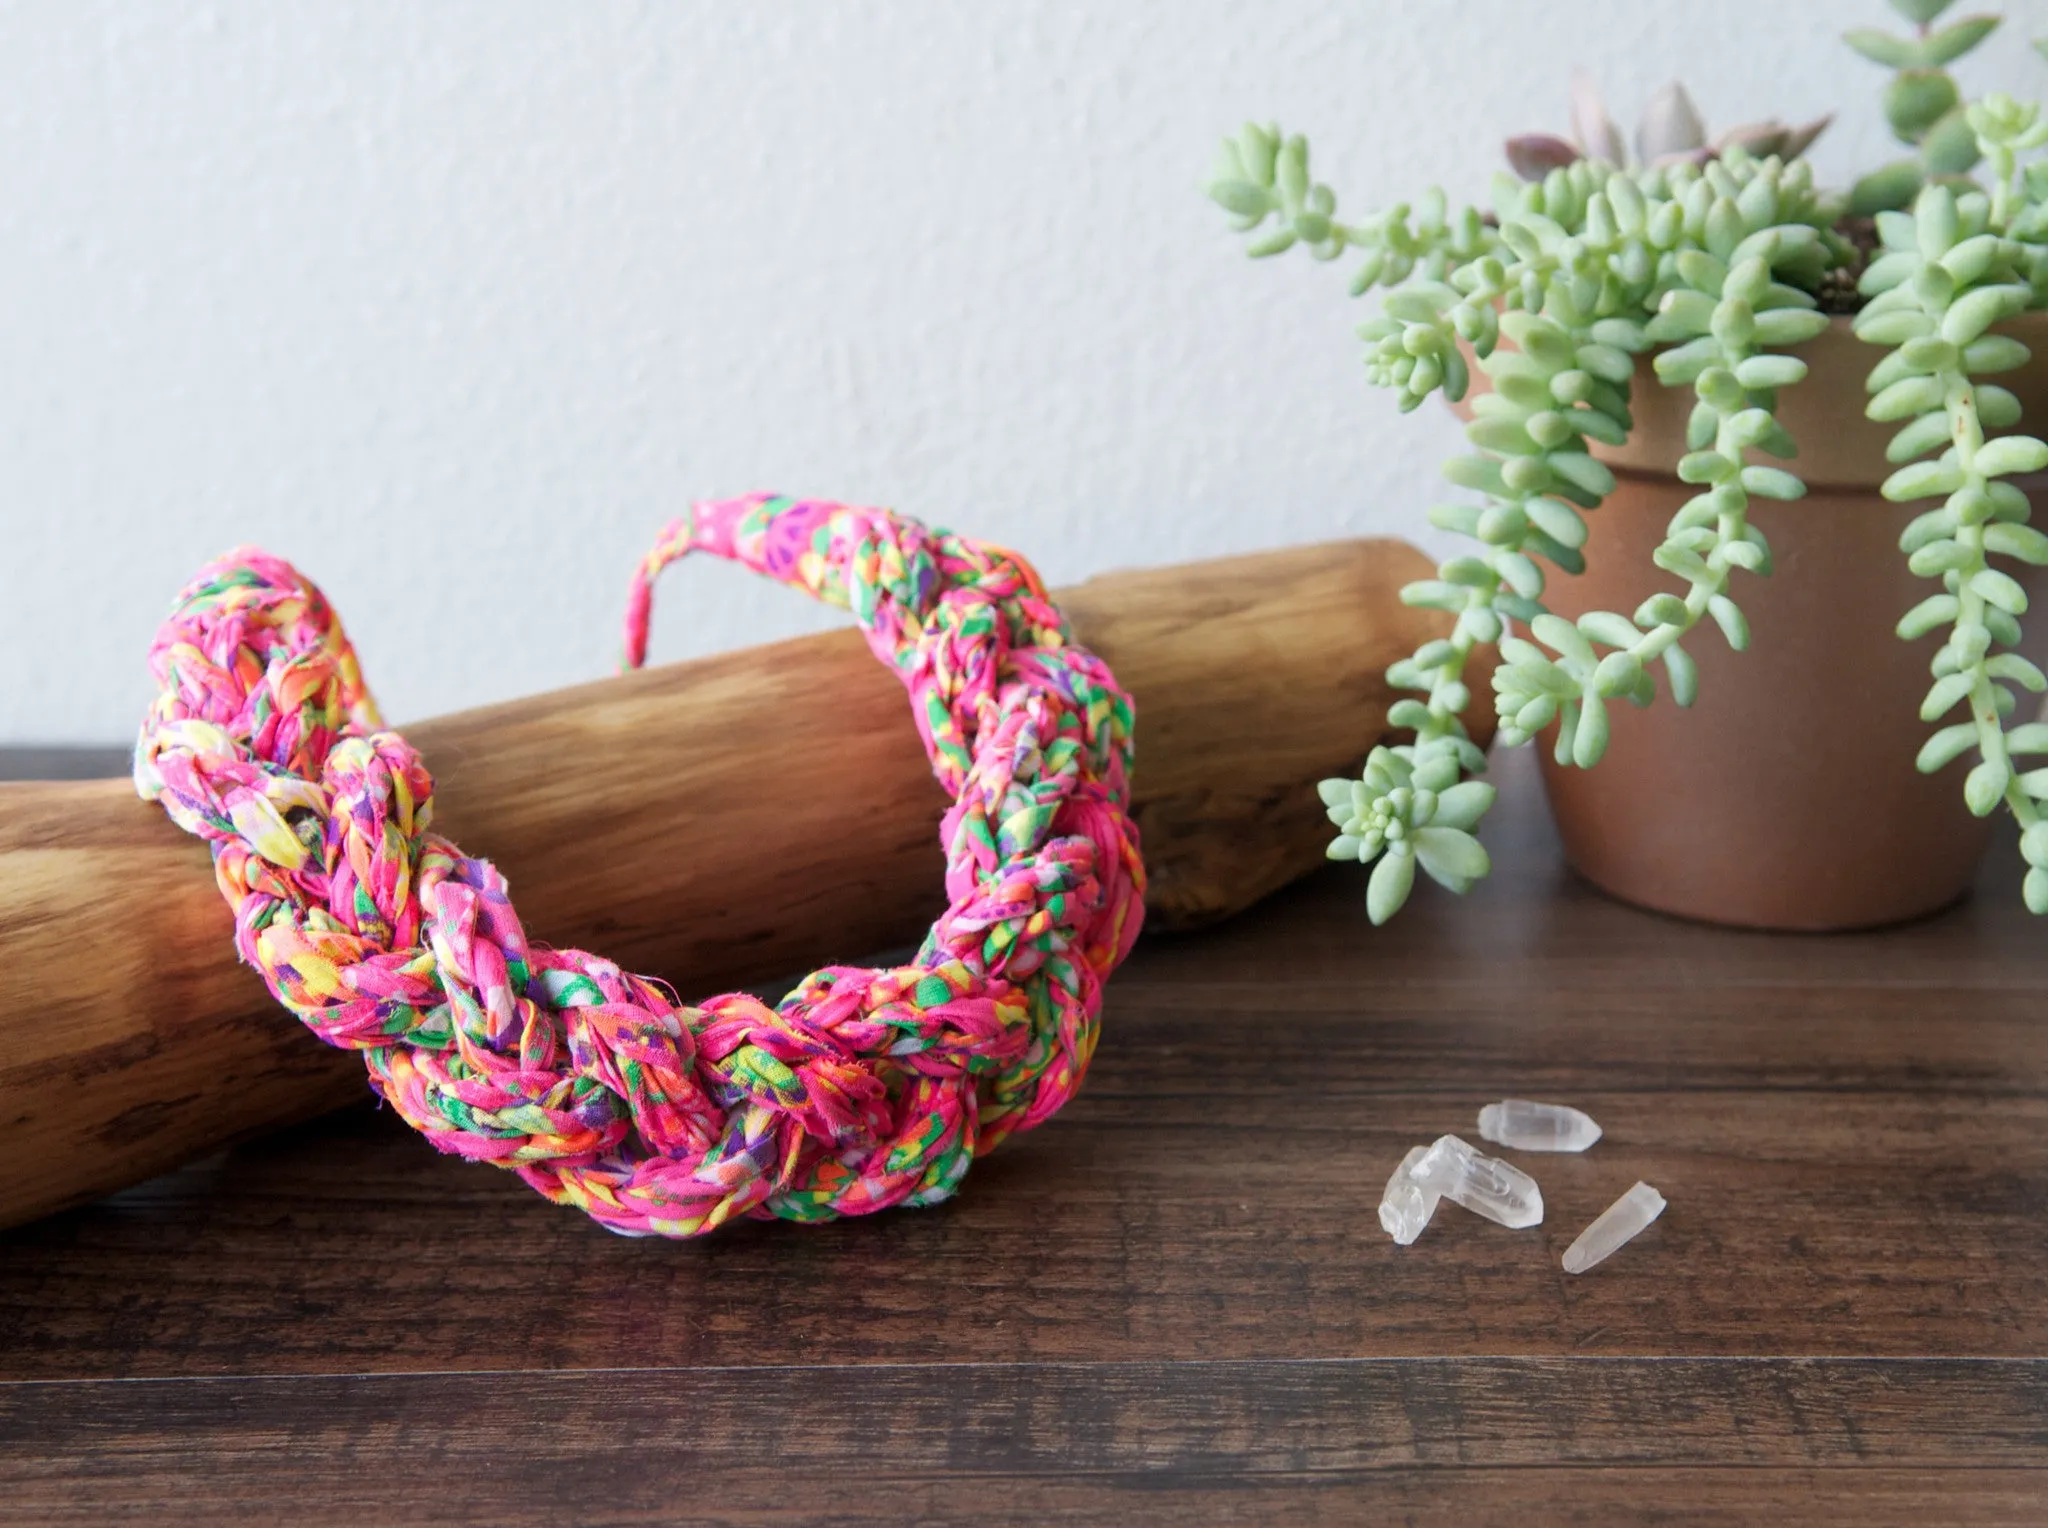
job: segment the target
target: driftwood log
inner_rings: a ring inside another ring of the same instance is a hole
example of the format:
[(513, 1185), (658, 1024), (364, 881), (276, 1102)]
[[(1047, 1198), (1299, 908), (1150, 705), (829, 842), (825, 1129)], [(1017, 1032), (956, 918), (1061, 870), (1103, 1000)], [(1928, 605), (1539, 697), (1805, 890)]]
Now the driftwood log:
[[(533, 938), (593, 950), (696, 994), (761, 982), (917, 939), (944, 902), (936, 825), (944, 807), (894, 679), (848, 630), (677, 664), (408, 726), (436, 779), (436, 829), (503, 868)], [(309, 1037), (235, 958), (230, 913), (216, 891), (206, 850), (120, 781), (0, 784), (0, 1219), (14, 1224), (141, 1180), (234, 1141), (365, 1097), (362, 1063)], [(1150, 876), (1148, 927), (1187, 928), (1241, 909), (1317, 865), (1329, 833), (1310, 783), (1355, 767), (1385, 730), (1385, 665), (1445, 628), (1446, 617), (1400, 605), (1398, 587), (1429, 571), (1422, 554), (1396, 541), (1354, 541), (1099, 578), (1058, 595), (1081, 639), (1108, 660), (1138, 706), (1135, 806)]]

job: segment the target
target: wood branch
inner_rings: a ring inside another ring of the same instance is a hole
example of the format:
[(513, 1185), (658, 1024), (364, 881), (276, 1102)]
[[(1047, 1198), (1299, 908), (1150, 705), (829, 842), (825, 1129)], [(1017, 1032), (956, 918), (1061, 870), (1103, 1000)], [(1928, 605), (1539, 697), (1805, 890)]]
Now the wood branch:
[[(929, 772), (897, 682), (852, 631), (814, 636), (610, 679), (407, 727), (436, 779), (436, 829), (503, 869), (532, 938), (591, 949), (694, 995), (762, 982), (918, 939), (944, 903), (936, 823), (947, 802)], [(0, 1181), (0, 1224), (15, 1223), (140, 1180), (231, 1142), (365, 1097), (362, 1063), (309, 1037), (235, 958), (230, 914), (215, 888), (206, 850), (120, 781), (0, 785), (0, 1143), (11, 1169)], [(1447, 617), (1400, 605), (1398, 587), (1429, 572), (1421, 553), (1394, 541), (1354, 541), (1104, 577), (1058, 595), (1083, 641), (1104, 656), (1137, 701), (1135, 804), (1150, 876), (1149, 928), (1187, 928), (1238, 910), (1316, 866), (1329, 833), (1311, 782), (1355, 767), (1385, 730), (1387, 664), (1447, 628)]]

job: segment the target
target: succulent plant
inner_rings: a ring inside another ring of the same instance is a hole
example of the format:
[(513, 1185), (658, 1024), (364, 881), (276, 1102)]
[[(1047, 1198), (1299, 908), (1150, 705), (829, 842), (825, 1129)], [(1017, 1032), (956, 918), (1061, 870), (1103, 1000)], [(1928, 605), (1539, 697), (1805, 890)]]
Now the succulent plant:
[(2048, 676), (2012, 648), (2028, 601), (2017, 581), (1988, 561), (1993, 552), (2030, 565), (2048, 565), (2048, 537), (2029, 525), (2028, 497), (2008, 478), (2048, 468), (2048, 443), (2018, 433), (1986, 441), (1985, 429), (2016, 425), (2021, 411), (2012, 393), (1976, 378), (2023, 366), (2030, 357), (2023, 343), (1987, 332), (1994, 323), (2042, 302), (2048, 291), (2048, 164), (2037, 161), (2016, 177), (2017, 155), (2048, 145), (2048, 124), (2035, 109), (1995, 95), (1968, 108), (1967, 119), (1988, 168), (1989, 192), (1931, 184), (1920, 192), (1911, 215), (1890, 210), (1877, 215), (1882, 247), (1860, 282), (1870, 300), (1855, 321), (1859, 338), (1893, 349), (1871, 374), (1871, 418), (1903, 422), (1887, 453), (1900, 466), (1883, 485), (1889, 500), (1942, 500), (1910, 524), (1901, 542), (1915, 573), (1940, 580), (1943, 587), (1902, 618), (1898, 634), (1910, 639), (1947, 627), (1920, 716), (1930, 724), (1966, 706), (1967, 718), (1944, 726), (1928, 739), (1917, 761), (1923, 770), (1935, 770), (1974, 749), (1979, 757), (1964, 784), (1967, 805), (1980, 817), (2007, 803), (2022, 826), (2026, 904), (2036, 913), (2048, 912), (2048, 768), (2021, 771), (2015, 758), (2048, 753), (2048, 726), (2036, 721), (2005, 730), (2020, 691), (2048, 691)]
[(1858, 28), (1845, 34), (1844, 41), (1865, 57), (1896, 72), (1884, 92), (1884, 112), (1897, 139), (1917, 152), (1885, 165), (1861, 178), (1850, 192), (1851, 213), (1866, 215), (1908, 207), (1925, 184), (1963, 177), (1980, 161), (1980, 149), (1958, 87), (1945, 68), (1978, 47), (1999, 24), (1999, 16), (1984, 14), (1965, 16), (1936, 29), (1934, 24), (1949, 8), (1953, 0), (1888, 0), (1894, 11), (1914, 28), (1912, 36), (1901, 36), (1876, 28)]
[[(1210, 192), (1261, 257), (1302, 245), (1321, 261), (1359, 252), (1352, 293), (1388, 287), (1378, 312), (1361, 325), (1369, 379), (1411, 410), (1436, 392), (1458, 401), (1470, 385), (1468, 349), (1492, 386), (1472, 402), (1468, 451), (1446, 464), (1445, 477), (1474, 497), (1431, 509), (1430, 522), (1478, 543), (1401, 597), (1455, 617), (1450, 632), (1389, 669), (1391, 683), (1411, 693), (1388, 711), (1414, 741), (1374, 749), (1359, 779), (1324, 781), (1320, 792), (1338, 831), (1331, 857), (1373, 863), (1367, 902), (1376, 924), (1405, 903), (1417, 870), (1461, 893), (1490, 871), (1475, 830), (1493, 800), (1482, 754), (1459, 719), (1471, 700), (1464, 673), (1476, 645), (1499, 644), (1493, 687), (1499, 740), (1512, 746), (1554, 726), (1558, 763), (1591, 768), (1605, 753), (1612, 705), (1651, 705), (1660, 664), (1676, 705), (1692, 704), (1699, 678), (1687, 646), (1708, 626), (1737, 650), (1749, 644), (1739, 576), (1771, 573), (1771, 547), (1748, 517), (1754, 500), (1797, 500), (1806, 489), (1790, 469), (1746, 463), (1751, 451), (1786, 461), (1797, 448), (1775, 415), (1780, 393), (1808, 371), (1793, 349), (1828, 326), (1816, 300), (1860, 254), (1841, 230), (1850, 199), (1818, 187), (1805, 159), (1752, 151), (1739, 134), (1708, 145), (1682, 91), (1672, 91), (1635, 167), (1620, 163), (1620, 135), (1588, 92), (1574, 109), (1581, 152), (1529, 182), (1497, 173), (1489, 215), (1435, 191), (1354, 223), (1339, 217), (1334, 192), (1313, 178), (1305, 139), (1253, 124), (1225, 143)], [(1982, 379), (2026, 362), (2026, 346), (1989, 330), (2021, 309), (2048, 306), (2048, 159), (2021, 160), (2048, 143), (2037, 109), (1994, 95), (1963, 110), (1983, 188), (1934, 179), (1916, 189), (1911, 212), (1881, 208), (1855, 332), (1887, 352), (1870, 375), (1870, 417), (1900, 423), (1883, 492), (1890, 500), (1938, 499), (1902, 539), (1912, 570), (1942, 585), (1899, 623), (1903, 638), (1946, 629), (1921, 716), (1931, 723), (1968, 708), (1931, 736), (1918, 763), (1930, 772), (1974, 750), (1964, 798), (1980, 817), (2006, 804), (2021, 825), (2027, 907), (2048, 913), (2048, 767), (2022, 769), (2014, 760), (2048, 754), (2048, 721), (2006, 728), (2019, 693), (2048, 691), (2048, 678), (2015, 651), (2026, 596), (1992, 556), (2048, 566), (2048, 547), (2011, 475), (2048, 468), (2048, 444), (2025, 435), (1985, 436), (2018, 423), (2014, 394)], [(1652, 559), (1684, 592), (1654, 592), (1630, 613), (1595, 611), (1570, 622), (1545, 608), (1546, 568), (1582, 572), (1585, 518), (1615, 486), (1587, 444), (1627, 441), (1636, 356), (1653, 351), (1657, 380), (1694, 395), (1681, 480), (1695, 487)], [(1917, 40), (1911, 68), (1959, 56), (1955, 25)], [(1923, 28), (1944, 8), (1941, 0), (1892, 0)], [(1824, 122), (1770, 141), (1803, 147)]]
[(1571, 90), (1572, 139), (1545, 133), (1524, 134), (1508, 140), (1504, 148), (1511, 167), (1526, 181), (1540, 180), (1551, 171), (1587, 157), (1615, 168), (1667, 165), (1680, 162), (1702, 164), (1737, 144), (1757, 159), (1774, 156), (1787, 160), (1800, 156), (1833, 120), (1830, 114), (1795, 128), (1775, 119), (1746, 124), (1710, 139), (1700, 113), (1683, 85), (1675, 80), (1654, 95), (1641, 115), (1634, 136), (1635, 160), (1630, 159), (1628, 142), (1608, 112), (1591, 77), (1581, 70), (1574, 73)]

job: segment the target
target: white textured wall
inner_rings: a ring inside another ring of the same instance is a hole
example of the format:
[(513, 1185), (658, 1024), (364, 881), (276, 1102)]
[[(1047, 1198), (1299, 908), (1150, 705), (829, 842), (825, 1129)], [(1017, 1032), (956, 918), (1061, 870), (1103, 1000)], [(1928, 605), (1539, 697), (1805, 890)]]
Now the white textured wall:
[[(1478, 195), (1506, 131), (1562, 124), (1567, 67), (1588, 63), (1626, 109), (1681, 71), (1715, 122), (1842, 109), (1818, 159), (1838, 174), (1882, 151), (1876, 71), (1832, 41), (1842, 26), (1889, 17), (1877, 0), (1408, 0), (1103, 0), (1090, 7), (1004, 0), (870, 0), (866, 4), (40, 0), (0, 5), (0, 563), (11, 608), (0, 642), (0, 742), (124, 739), (148, 696), (143, 653), (169, 595), (203, 559), (247, 539), (298, 560), (339, 602), (390, 713), (401, 719), (600, 675), (613, 657), (623, 577), (658, 524), (686, 498), (769, 487), (887, 504), (1025, 549), (1054, 578), (1358, 531), (1415, 532), (1454, 431), (1434, 410), (1405, 421), (1362, 384), (1340, 272), (1301, 260), (1251, 266), (1197, 190), (1217, 137), (1251, 114), (1307, 130), (1343, 205), (1357, 211), (1433, 181)], [(801, 598), (709, 564), (672, 575), (655, 651), (675, 657), (817, 625)], [(2048, 30), (2048, 4), (2022, 0), (2005, 46), (1969, 62), (1969, 82), (2048, 93), (2048, 71), (2019, 40)]]

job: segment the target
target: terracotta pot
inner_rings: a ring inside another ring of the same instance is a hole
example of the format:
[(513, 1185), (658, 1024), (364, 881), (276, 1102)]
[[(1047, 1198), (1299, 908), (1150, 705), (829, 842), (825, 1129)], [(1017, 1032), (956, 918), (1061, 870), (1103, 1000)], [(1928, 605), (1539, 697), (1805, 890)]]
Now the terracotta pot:
[[(1699, 697), (1689, 710), (1672, 705), (1661, 664), (1655, 706), (1610, 705), (1611, 744), (1594, 770), (1558, 766), (1542, 739), (1544, 781), (1570, 865), (1591, 882), (1627, 902), (1706, 921), (1785, 930), (1839, 930), (1896, 922), (1936, 911), (1964, 895), (2001, 814), (1976, 820), (1962, 803), (1962, 781), (1974, 754), (1929, 777), (1913, 761), (1931, 727), (1917, 717), (1937, 636), (1906, 644), (1893, 633), (1898, 617), (1939, 586), (1910, 574), (1896, 543), (1905, 524), (1929, 504), (1891, 505), (1878, 495), (1891, 428), (1866, 420), (1864, 379), (1880, 355), (1840, 320), (1799, 353), (1812, 367), (1807, 380), (1781, 394), (1780, 417), (1801, 448), (1792, 466), (1809, 486), (1796, 503), (1757, 502), (1751, 516), (1773, 547), (1775, 571), (1768, 579), (1738, 573), (1731, 590), (1752, 627), (1749, 650), (1734, 653), (1707, 622), (1684, 644), (1699, 666)], [(1671, 517), (1696, 490), (1675, 479), (1692, 392), (1658, 385), (1645, 358), (1633, 394), (1636, 428), (1625, 447), (1593, 449), (1617, 474), (1617, 490), (1589, 520), (1585, 575), (1551, 575), (1546, 602), (1573, 619), (1594, 608), (1630, 613), (1652, 592), (1685, 588), (1650, 562)], [(2048, 428), (2048, 314), (2027, 314), (2007, 328), (2034, 347), (2036, 364), (1995, 380), (2021, 396), (2024, 425)], [(2042, 662), (2038, 615), (2027, 647)]]

